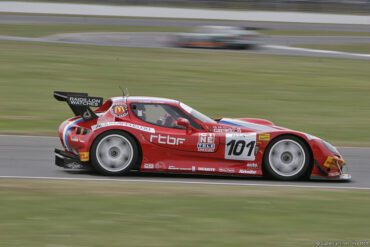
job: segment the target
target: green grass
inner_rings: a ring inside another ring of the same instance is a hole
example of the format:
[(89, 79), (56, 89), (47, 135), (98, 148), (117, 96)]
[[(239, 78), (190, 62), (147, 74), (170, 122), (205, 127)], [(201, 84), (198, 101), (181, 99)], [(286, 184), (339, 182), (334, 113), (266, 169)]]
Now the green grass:
[(53, 99), (52, 94), (53, 90), (78, 91), (88, 92), (92, 95), (107, 97), (121, 95), (118, 86), (128, 87), (132, 95), (142, 95), (168, 97), (181, 100), (213, 117), (256, 117), (269, 119), (280, 125), (310, 133), (342, 145), (370, 145), (370, 79), (369, 61), (344, 59), (264, 55), (239, 52), (166, 49), (138, 49), (114, 47), (8, 42), (0, 42), (0, 133), (21, 134), (40, 134), (55, 135), (59, 123), (72, 115), (67, 105)]
[(370, 43), (366, 43), (362, 44), (319, 44), (321, 45), (315, 44), (299, 45), (299, 47), (314, 49), (320, 49), (327, 50), (340, 51), (357, 53), (361, 53), (370, 54)]
[(40, 37), (54, 34), (63, 33), (90, 32), (180, 32), (190, 30), (184, 27), (156, 26), (134, 26), (112, 25), (80, 25), (76, 24), (72, 25), (64, 24), (0, 24), (0, 35), (18, 36), (25, 37)]
[(370, 36), (370, 32), (357, 32), (341, 31), (337, 31), (317, 30), (276, 30), (270, 29), (272, 30), (261, 30), (260, 33), (267, 35), (273, 35), (294, 36)]
[(152, 246), (177, 246), (181, 247), (194, 246), (212, 247), (227, 246), (315, 246), (316, 241), (341, 240), (369, 240), (370, 195), (369, 191), (251, 187), (161, 184), (146, 184), (118, 182), (76, 182), (58, 181), (0, 180), (0, 245), (9, 247), (16, 246), (66, 246), (133, 246), (137, 247)]

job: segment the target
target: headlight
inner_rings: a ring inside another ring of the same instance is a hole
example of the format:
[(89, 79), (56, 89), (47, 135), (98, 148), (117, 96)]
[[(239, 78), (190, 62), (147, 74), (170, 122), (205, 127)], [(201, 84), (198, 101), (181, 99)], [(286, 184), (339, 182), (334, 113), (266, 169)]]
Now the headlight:
[(334, 154), (340, 156), (340, 154), (337, 148), (335, 147), (331, 144), (325, 141), (322, 141), (326, 148)]

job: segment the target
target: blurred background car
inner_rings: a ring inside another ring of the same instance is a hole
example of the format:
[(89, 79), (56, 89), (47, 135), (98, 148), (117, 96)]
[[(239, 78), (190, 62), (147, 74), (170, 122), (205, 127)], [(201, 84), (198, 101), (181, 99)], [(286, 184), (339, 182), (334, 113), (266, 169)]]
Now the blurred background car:
[(230, 26), (200, 26), (196, 28), (195, 27), (194, 32), (188, 33), (179, 33), (174, 36), (173, 44), (178, 47), (197, 48), (210, 48), (233, 49), (248, 49), (255, 48), (258, 43), (257, 39), (259, 35), (256, 31), (250, 30), (245, 28)]

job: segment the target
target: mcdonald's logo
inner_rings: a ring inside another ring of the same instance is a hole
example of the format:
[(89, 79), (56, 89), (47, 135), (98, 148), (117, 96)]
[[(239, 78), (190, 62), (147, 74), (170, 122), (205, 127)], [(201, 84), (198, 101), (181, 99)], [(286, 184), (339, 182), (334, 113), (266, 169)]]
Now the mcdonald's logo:
[(127, 115), (128, 113), (127, 106), (124, 104), (119, 104), (121, 105), (116, 105), (112, 106), (111, 110), (112, 114), (116, 116), (117, 117), (122, 117)]

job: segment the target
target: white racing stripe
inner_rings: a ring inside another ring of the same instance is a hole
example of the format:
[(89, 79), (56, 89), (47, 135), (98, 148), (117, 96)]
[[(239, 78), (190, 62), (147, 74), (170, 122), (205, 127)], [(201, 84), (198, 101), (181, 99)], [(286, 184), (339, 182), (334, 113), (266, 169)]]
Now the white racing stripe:
[(359, 57), (370, 58), (370, 54), (355, 53), (338, 51), (327, 50), (315, 49), (303, 48), (286, 46), (276, 45), (264, 45), (264, 47), (274, 49), (284, 50), (299, 51), (309, 52), (322, 54), (337, 55), (341, 55), (354, 56)]
[(90, 181), (121, 182), (144, 183), (152, 183), (175, 184), (179, 184), (202, 185), (212, 185), (235, 186), (251, 186), (268, 187), (297, 188), (320, 189), (337, 189), (360, 190), (370, 190), (370, 188), (366, 187), (361, 187), (339, 186), (320, 186), (310, 185), (274, 184), (260, 183), (262, 184), (254, 183), (250, 183), (216, 182), (194, 181), (186, 181), (168, 180), (142, 179), (144, 180), (138, 179), (122, 179), (100, 178), (92, 178), (58, 177), (49, 177), (15, 176), (0, 176), (0, 179), (22, 179), (45, 180), (58, 180), (81, 181)]

